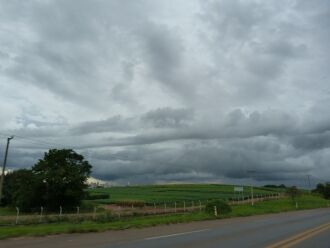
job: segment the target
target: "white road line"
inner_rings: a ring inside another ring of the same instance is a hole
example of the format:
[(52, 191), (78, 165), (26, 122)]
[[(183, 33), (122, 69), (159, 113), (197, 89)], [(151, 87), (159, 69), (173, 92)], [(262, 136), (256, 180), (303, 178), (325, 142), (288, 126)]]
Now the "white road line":
[(202, 230), (197, 230), (188, 232), (178, 233), (168, 235), (158, 236), (146, 238), (143, 240), (151, 240), (165, 238), (178, 236), (191, 234), (194, 233), (202, 232), (210, 230), (211, 229), (200, 229)]

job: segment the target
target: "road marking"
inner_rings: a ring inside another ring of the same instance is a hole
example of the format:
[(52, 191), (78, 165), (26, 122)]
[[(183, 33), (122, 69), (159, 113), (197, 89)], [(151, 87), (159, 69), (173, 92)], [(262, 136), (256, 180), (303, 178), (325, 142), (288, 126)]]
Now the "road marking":
[(329, 229), (330, 227), (330, 223), (326, 223), (315, 228), (313, 228), (298, 234), (288, 238), (284, 240), (274, 244), (267, 246), (267, 248), (280, 248), (278, 247), (284, 248), (288, 248), (293, 246), (299, 243), (320, 233)]
[(151, 240), (165, 238), (178, 236), (191, 234), (193, 233), (197, 233), (207, 231), (211, 229), (200, 229), (202, 230), (198, 230), (187, 232), (178, 233), (166, 235), (160, 236), (158, 236), (146, 238), (143, 240)]

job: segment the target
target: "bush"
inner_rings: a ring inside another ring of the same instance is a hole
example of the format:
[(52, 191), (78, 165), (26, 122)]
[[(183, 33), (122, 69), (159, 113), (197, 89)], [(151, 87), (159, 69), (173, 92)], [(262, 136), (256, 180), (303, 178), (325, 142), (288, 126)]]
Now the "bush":
[(231, 207), (225, 202), (221, 200), (213, 200), (208, 202), (205, 208), (205, 211), (210, 214), (214, 215), (214, 206), (216, 206), (218, 215), (223, 214), (224, 214), (228, 213), (232, 211)]
[(91, 194), (89, 192), (86, 196), (86, 200), (94, 200), (105, 199), (109, 199), (110, 197), (110, 195), (105, 193)]
[(319, 185), (318, 183), (316, 189), (313, 190), (314, 193), (318, 193), (322, 195), (324, 199), (330, 199), (330, 183), (327, 183), (323, 184), (319, 183)]

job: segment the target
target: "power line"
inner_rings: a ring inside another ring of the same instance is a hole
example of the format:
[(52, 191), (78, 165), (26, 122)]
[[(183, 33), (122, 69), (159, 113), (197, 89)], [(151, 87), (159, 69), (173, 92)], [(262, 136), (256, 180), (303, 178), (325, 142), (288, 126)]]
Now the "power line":
[[(53, 142), (42, 141), (40, 140), (27, 137), (19, 135), (12, 135), (16, 137), (14, 138), (17, 138), (29, 141), (34, 143), (46, 145), (51, 146), (60, 147), (64, 147), (65, 145)], [(6, 137), (10, 136), (9, 134), (1, 133), (0, 134), (0, 135)], [(70, 147), (72, 147), (71, 145)]]

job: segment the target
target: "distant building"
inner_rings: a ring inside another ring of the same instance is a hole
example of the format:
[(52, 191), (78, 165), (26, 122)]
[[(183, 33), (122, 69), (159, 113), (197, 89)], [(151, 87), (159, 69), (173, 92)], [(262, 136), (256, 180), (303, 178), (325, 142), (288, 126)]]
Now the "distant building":
[(89, 177), (87, 180), (88, 187), (91, 188), (98, 188), (102, 187), (103, 188), (111, 187), (111, 183), (107, 181), (100, 180), (92, 177)]

